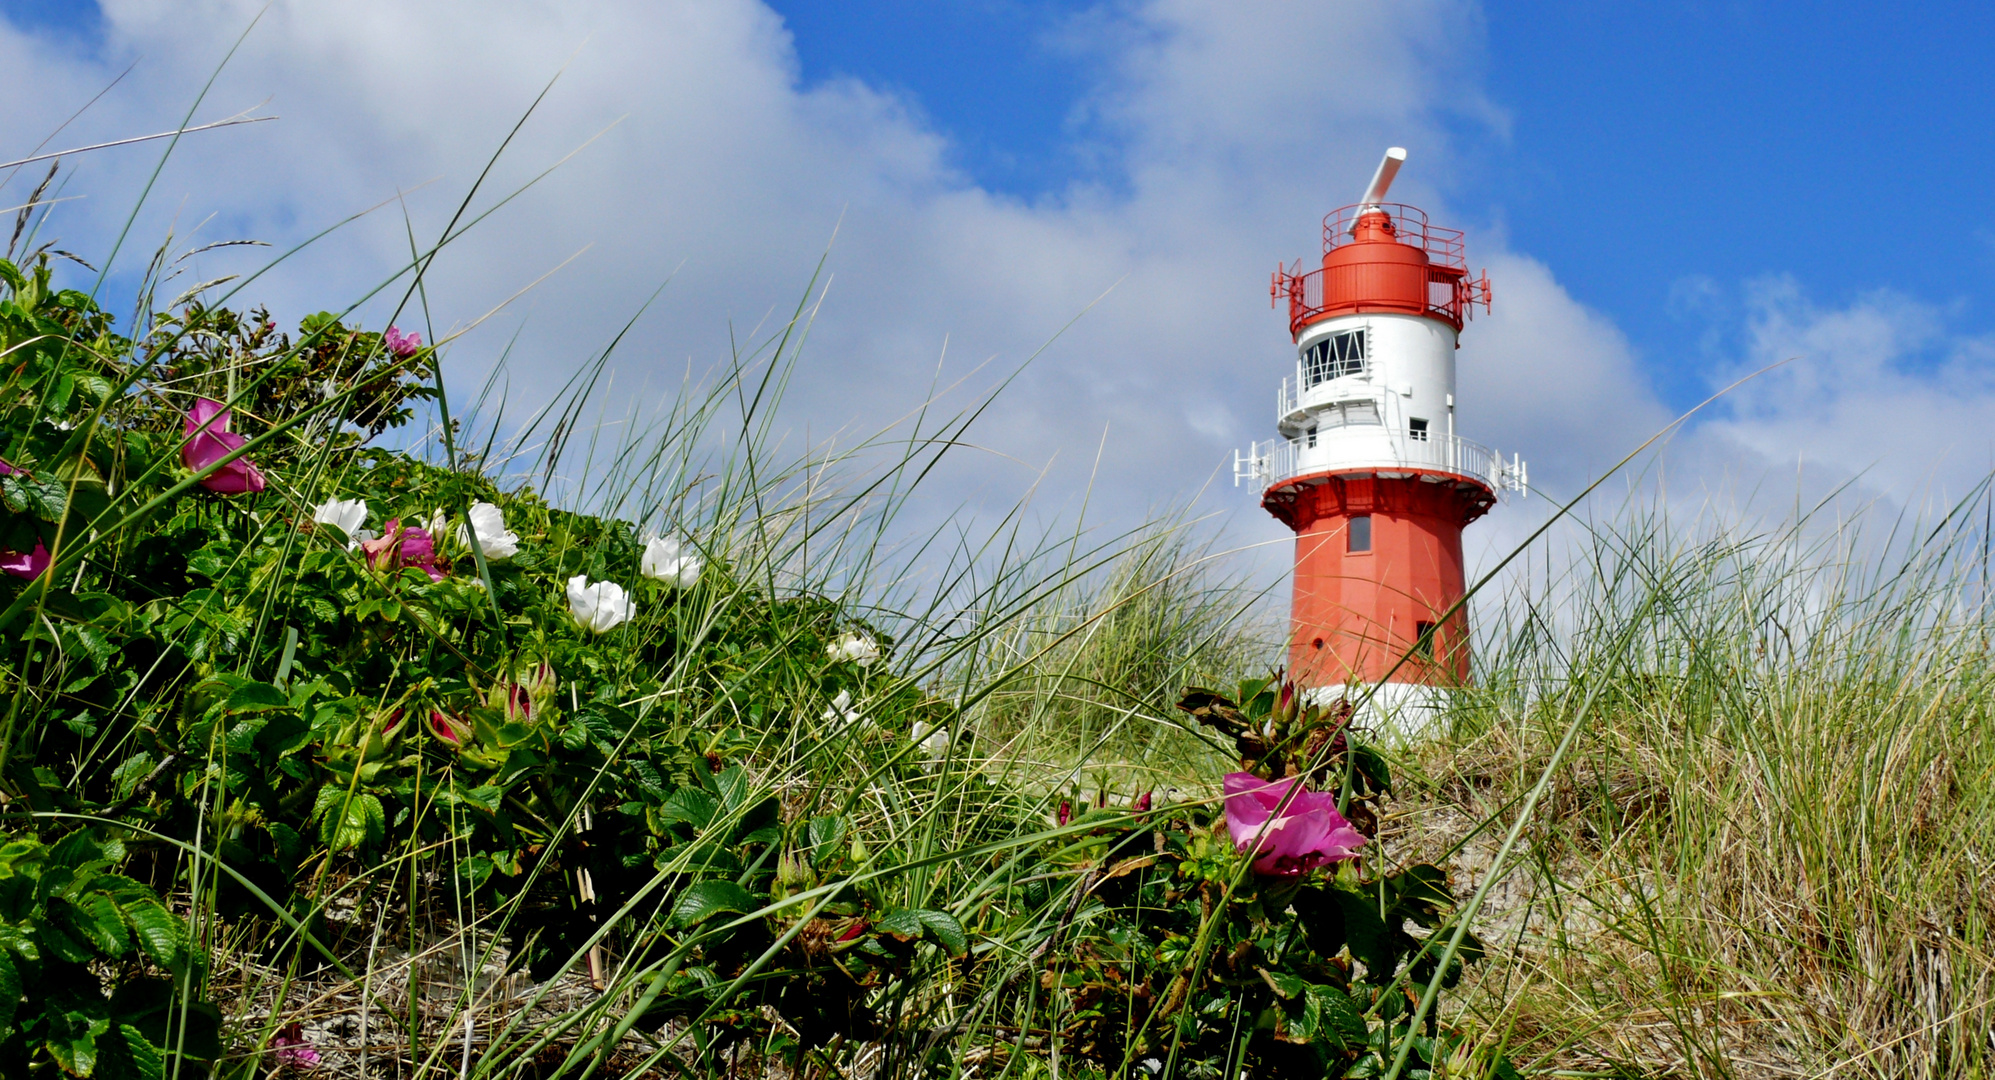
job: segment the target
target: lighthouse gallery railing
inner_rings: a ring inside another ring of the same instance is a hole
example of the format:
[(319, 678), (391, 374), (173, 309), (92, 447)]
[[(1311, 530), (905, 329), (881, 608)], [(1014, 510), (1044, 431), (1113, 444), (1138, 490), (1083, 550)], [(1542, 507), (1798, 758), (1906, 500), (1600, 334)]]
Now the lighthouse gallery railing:
[(1365, 440), (1366, 446), (1377, 447), (1381, 452), (1351, 454), (1350, 449), (1340, 448), (1333, 463), (1301, 465), (1306, 448), (1303, 439), (1272, 439), (1253, 444), (1244, 455), (1236, 450), (1234, 468), (1235, 484), (1250, 479), (1267, 486), (1298, 475), (1320, 472), (1390, 471), (1396, 469), (1423, 469), (1464, 475), (1486, 485), (1492, 492), (1525, 491), (1528, 481), (1524, 463), (1516, 457), (1509, 461), (1487, 446), (1458, 437), (1433, 432), (1427, 440), (1382, 432)]

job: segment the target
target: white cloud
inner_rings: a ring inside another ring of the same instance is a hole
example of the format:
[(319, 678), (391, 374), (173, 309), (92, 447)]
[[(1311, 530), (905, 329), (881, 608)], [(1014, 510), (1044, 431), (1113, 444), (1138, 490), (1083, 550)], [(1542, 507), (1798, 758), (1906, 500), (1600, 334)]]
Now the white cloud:
[(1733, 393), (1725, 419), (1710, 425), (1710, 433), (1755, 453), (1773, 468), (1816, 470), (1832, 481), (1860, 475), (1860, 488), (1899, 501), (1963, 496), (1988, 473), (1995, 458), (1995, 341), (1949, 331), (1946, 311), (1895, 292), (1877, 291), (1838, 308), (1815, 305), (1791, 277), (1756, 282), (1747, 291), (1747, 321), (1742, 355), (1725, 373), (1734, 378), (1780, 363)]
[[(969, 455), (947, 476), (948, 504), (1009, 506), (1049, 463), (1052, 501), (1091, 485), (1093, 511), (1122, 521), (1204, 486), (1238, 446), (1272, 433), (1271, 392), (1290, 360), (1282, 320), (1266, 306), (1265, 277), (1276, 261), (1314, 252), (1320, 214), (1350, 199), (1387, 143), (1414, 150), (1396, 192), (1455, 225), (1437, 192), (1451, 179), (1450, 125), (1507, 123), (1481, 92), (1479, 16), (1472, 5), (1141, 2), (1104, 8), (1067, 26), (1064, 41), (1100, 73), (1079, 125), (1108, 179), (1028, 201), (991, 193), (952, 167), (948, 145), (906, 101), (849, 79), (806, 88), (783, 22), (755, 0), (354, 1), (336, 5), (279, 0), (250, 32), (197, 116), (208, 119), (266, 100), (282, 121), (190, 137), (162, 176), (133, 235), (147, 249), (172, 225), (205, 241), (248, 235), (284, 245), (404, 189), (418, 237), (434, 237), (487, 157), (556, 70), (561, 77), (489, 181), (481, 207), (606, 128), (609, 132), (444, 255), (430, 278), (429, 300), (441, 326), (460, 325), (586, 246), (570, 266), (451, 354), (467, 386), (525, 319), (511, 369), (518, 394), (549, 387), (600, 346), (668, 274), (673, 282), (620, 355), (618, 387), (666, 386), (725, 357), (730, 336), (792, 309), (836, 225), (831, 285), (787, 413), (801, 440), (885, 424), (922, 398), (948, 342), (943, 383), (989, 359), (974, 387), (1010, 370), (1101, 297), (1005, 394), (973, 435), (994, 453)], [(1469, 326), (1462, 353), (1461, 433), (1531, 459), (1534, 480), (1569, 493), (1669, 420), (1620, 331), (1570, 298), (1550, 268), (1472, 233), (1469, 257), (1496, 282), (1496, 311)], [(1921, 462), (1918, 416), (1978, 432), (1985, 347), (1964, 342), (1932, 373), (1903, 369), (1908, 331), (1940, 317), (1889, 297), (1827, 314), (1767, 292), (1759, 301), (1751, 358), (1795, 340), (1824, 358), (1756, 384), (1704, 435), (1677, 442), (1692, 474), (1723, 467), (1745, 445), (1779, 461), (1788, 446), (1820, 444), (1823, 464), (1859, 470), (1875, 459), (1855, 432), (1883, 401), (1901, 423), (1878, 447)], [(134, 58), (138, 69), (58, 142), (68, 144), (171, 127), (261, 0), (104, 0), (104, 40), (92, 53), (0, 26), (0, 60), (31, 93), (0, 118), (5, 146), (30, 147)], [(401, 209), (394, 205), (284, 264), (251, 290), (287, 319), (356, 297), (408, 257)], [(156, 157), (157, 145), (80, 157), (54, 228), (74, 251), (103, 253)], [(1236, 509), (1244, 541), (1280, 538), (1246, 493), (1224, 488), (1207, 502)], [(238, 253), (202, 258), (201, 277), (253, 265)]]

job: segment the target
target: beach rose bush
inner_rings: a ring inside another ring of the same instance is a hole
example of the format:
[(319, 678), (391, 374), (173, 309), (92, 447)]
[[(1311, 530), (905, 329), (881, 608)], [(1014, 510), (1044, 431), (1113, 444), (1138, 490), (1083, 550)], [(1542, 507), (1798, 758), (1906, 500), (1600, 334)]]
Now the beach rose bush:
[[(17, 835), (57, 847), (86, 820), (122, 821), (130, 830), (91, 871), (116, 875), (116, 903), (149, 913), (185, 886), (172, 838), (198, 836), (228, 872), (202, 877), (219, 918), (276, 928), (403, 856), (468, 904), (504, 912), (513, 964), (539, 979), (565, 965), (604, 918), (668, 872), (667, 911), (685, 910), (623, 944), (636, 950), (699, 929), (699, 898), (721, 889), (736, 912), (770, 902), (784, 888), (776, 873), (806, 822), (784, 820), (747, 779), (775, 724), (813, 724), (826, 699), (859, 689), (855, 669), (827, 652), (845, 634), (881, 640), (827, 598), (770, 595), (683, 541), (641, 537), (631, 523), (552, 508), (528, 490), (368, 444), (433, 396), (434, 352), (412, 333), (372, 334), (322, 314), (281, 335), (267, 316), (193, 306), (157, 318), (141, 342), (121, 338), (85, 295), (51, 289), (47, 269), (0, 262), (0, 342), (12, 364), (0, 381), (0, 679), (23, 698), (1, 774)], [(866, 1028), (864, 996), (913, 962), (912, 939), (958, 949), (962, 930), (940, 912), (923, 913), (911, 938), (872, 895), (854, 893), (826, 910), (854, 931), (838, 947), (859, 952), (832, 979), (815, 960), (766, 973), (756, 992), (791, 1024), (826, 1039)], [(713, 981), (734, 977), (764, 926), (699, 946), (649, 1001), (647, 1025), (701, 1014)], [(106, 1061), (214, 1055), (215, 1024), (170, 1029), (147, 1019), (97, 1035)], [(91, 1046), (8, 1023), (31, 1015), (0, 967), (0, 1058), (38, 1074)], [(866, 674), (869, 709), (944, 726), (953, 710), (876, 663)], [(130, 957), (105, 978), (159, 982), (157, 954), (113, 941), (105, 921), (102, 955)], [(206, 971), (183, 953), (175, 1000), (199, 1005)], [(293, 1071), (308, 1064), (303, 1047), (283, 1031), (265, 1044)], [(282, 934), (277, 964), (320, 962), (299, 936)], [(827, 851), (810, 863), (810, 878), (854, 872), (855, 861)], [(815, 836), (842, 827), (820, 814)]]
[[(1063, 798), (1055, 819), (1067, 839), (1043, 853), (1045, 868), (1078, 872), (1097, 910), (1086, 934), (1043, 979), (1065, 1047), (1106, 1075), (1215, 1075), (1230, 1060), (1254, 1077), (1384, 1076), (1397, 1044), (1413, 1040), (1409, 1061), (1421, 1076), (1461, 1046), (1458, 1036), (1430, 1024), (1414, 1031), (1409, 1022), (1413, 1004), (1437, 972), (1448, 987), (1482, 951), (1473, 934), (1443, 972), (1438, 952), (1451, 933), (1455, 901), (1445, 872), (1430, 864), (1392, 865), (1376, 847), (1376, 809), (1392, 787), (1383, 759), (1352, 727), (1350, 709), (1306, 706), (1297, 688), (1278, 679), (1245, 682), (1234, 697), (1193, 687), (1178, 707), (1236, 743), (1241, 769), (1218, 778), (1219, 805), (1189, 800), (1164, 805), (1151, 791)], [(1477, 1076), (1516, 1076), (1508, 1064), (1495, 1059)]]

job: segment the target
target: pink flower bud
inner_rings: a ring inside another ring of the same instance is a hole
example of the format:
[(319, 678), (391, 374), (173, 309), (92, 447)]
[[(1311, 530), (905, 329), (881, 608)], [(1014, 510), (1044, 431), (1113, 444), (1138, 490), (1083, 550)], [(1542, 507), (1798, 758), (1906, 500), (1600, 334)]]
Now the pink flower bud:
[(1138, 796), (1134, 802), (1132, 809), (1135, 814), (1142, 814), (1148, 812), (1152, 806), (1152, 791), (1145, 791)]
[(1057, 814), (1057, 826), (1064, 827), (1069, 824), (1072, 818), (1072, 812), (1070, 803), (1064, 799), (1060, 804)]
[(429, 725), (431, 731), (438, 739), (454, 746), (460, 746), (466, 742), (472, 733), (471, 726), (463, 720), (449, 716), (439, 709), (431, 708), (429, 715)]

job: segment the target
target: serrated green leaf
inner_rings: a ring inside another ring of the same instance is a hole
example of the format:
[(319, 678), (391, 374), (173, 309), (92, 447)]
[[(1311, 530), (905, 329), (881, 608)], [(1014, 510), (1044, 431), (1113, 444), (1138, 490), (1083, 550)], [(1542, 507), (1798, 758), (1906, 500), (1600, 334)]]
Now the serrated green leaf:
[(1333, 1050), (1340, 1051), (1359, 1048), (1365, 1045), (1369, 1034), (1369, 1028), (1361, 1012), (1348, 994), (1330, 986), (1309, 984), (1304, 991), (1308, 1010), (1316, 1016), (1315, 1039)]
[(692, 825), (695, 830), (703, 831), (711, 825), (720, 808), (719, 800), (714, 794), (701, 788), (687, 787), (673, 793), (659, 809), (658, 816), (665, 823), (682, 822)]
[(166, 1062), (164, 1053), (150, 1042), (138, 1029), (129, 1025), (119, 1025), (116, 1031), (130, 1075), (147, 1080), (164, 1080)]
[(18, 926), (0, 923), (0, 948), (32, 964), (40, 961), (40, 950), (34, 938), (26, 931)]
[(724, 913), (746, 914), (759, 906), (747, 890), (734, 882), (725, 880), (705, 880), (691, 885), (674, 906), (671, 916), (672, 925), (683, 928), (694, 926), (716, 915)]
[(48, 1033), (43, 1045), (61, 1068), (73, 1076), (88, 1077), (94, 1073), (99, 1057), (97, 1040), (111, 1029), (107, 1018), (66, 1011), (49, 1017)]
[(123, 912), (112, 897), (102, 892), (93, 891), (78, 898), (77, 908), (88, 915), (96, 930), (91, 939), (93, 945), (108, 956), (119, 956), (130, 950), (132, 941)]
[(290, 707), (290, 701), (287, 695), (277, 687), (259, 682), (247, 682), (233, 688), (227, 698), (224, 707), (227, 712), (234, 713), (258, 712)]
[(0, 952), (0, 1032), (12, 1031), (15, 1013), (23, 995), (23, 981), (19, 970), (12, 958), (4, 952)]
[(187, 942), (185, 925), (162, 904), (151, 898), (125, 904), (122, 910), (141, 950), (153, 962), (169, 970), (177, 970), (182, 963)]
[(385, 813), (379, 798), (368, 792), (357, 792), (349, 796), (340, 788), (331, 785), (321, 790), (315, 806), (315, 815), (320, 815), (319, 827), (321, 842), (333, 851), (340, 852), (352, 850), (364, 844), (378, 841), (385, 836)]
[(115, 864), (122, 861), (125, 855), (124, 845), (118, 840), (101, 836), (94, 830), (84, 830), (70, 834), (49, 851), (49, 860), (54, 866), (72, 868), (80, 867), (90, 863)]
[(86, 932), (94, 930), (93, 921), (65, 900), (56, 899), (50, 902), (48, 908), (48, 918), (36, 925), (35, 936), (43, 951), (59, 960), (74, 963), (86, 963), (98, 958), (98, 953), (91, 944)]
[(120, 798), (129, 795), (150, 772), (153, 762), (152, 754), (142, 750), (122, 761), (112, 772), (112, 779), (115, 791)]
[(939, 945), (951, 956), (962, 956), (967, 950), (967, 934), (960, 922), (946, 913), (928, 909), (914, 909), (900, 908), (886, 913), (875, 924), (875, 929), (903, 941), (911, 941), (926, 937)]

